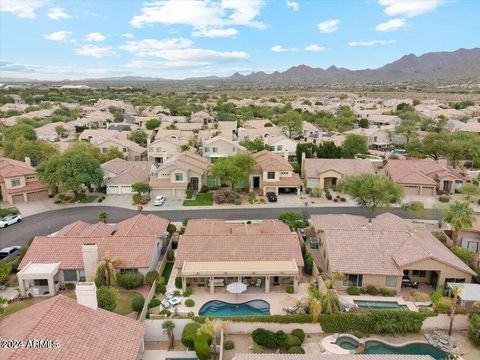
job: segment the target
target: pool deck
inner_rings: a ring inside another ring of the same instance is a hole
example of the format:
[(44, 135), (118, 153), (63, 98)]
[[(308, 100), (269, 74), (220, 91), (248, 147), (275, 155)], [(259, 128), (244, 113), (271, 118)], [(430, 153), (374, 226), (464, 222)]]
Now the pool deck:
[(407, 301), (403, 298), (399, 296), (391, 297), (378, 296), (364, 295), (355, 296), (347, 295), (339, 295), (339, 299), (344, 302), (350, 303), (354, 303), (354, 301), (363, 301), (386, 302), (396, 302), (400, 305), (407, 306), (408, 310), (414, 311), (418, 311), (418, 309), (413, 302)]

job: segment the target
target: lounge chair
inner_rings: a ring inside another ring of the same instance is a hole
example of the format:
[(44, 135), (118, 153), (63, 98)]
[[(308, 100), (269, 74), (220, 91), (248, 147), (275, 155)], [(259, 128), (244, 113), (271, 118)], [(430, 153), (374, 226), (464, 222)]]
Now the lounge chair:
[(243, 279), (242, 281), (243, 285), (244, 283), (248, 288), (249, 284), (247, 279)]
[(170, 299), (174, 296), (173, 295), (167, 292), (166, 294), (165, 292), (165, 297), (166, 299)]
[(256, 280), (256, 282), (255, 286), (257, 287), (261, 287), (262, 283), (262, 278), (261, 280), (260, 278)]
[(292, 315), (297, 313), (299, 309), (299, 308), (298, 304), (297, 306), (289, 307), (291, 306), (285, 307), (284, 306), (283, 311), (287, 312), (287, 314), (291, 314)]
[(166, 309), (170, 307), (171, 305), (168, 301), (164, 299), (164, 300), (161, 301), (162, 306)]

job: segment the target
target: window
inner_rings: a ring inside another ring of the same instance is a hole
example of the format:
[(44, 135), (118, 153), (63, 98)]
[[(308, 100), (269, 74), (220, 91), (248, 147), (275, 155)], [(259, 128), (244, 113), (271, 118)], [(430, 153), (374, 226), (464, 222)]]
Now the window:
[(36, 178), (35, 175), (31, 175), (33, 176), (27, 176), (26, 179), (29, 180), (34, 180)]
[(312, 188), (318, 188), (319, 186), (319, 179), (307, 179), (307, 187)]
[(155, 147), (151, 146), (149, 147), (148, 148), (149, 153), (150, 152), (154, 152), (155, 151)]
[(204, 153), (208, 153), (210, 150), (210, 148), (209, 147), (205, 147), (204, 151), (206, 152)]
[(232, 147), (232, 152), (236, 152), (236, 148), (234, 147)]
[(426, 277), (426, 271), (422, 270), (413, 270), (412, 273), (413, 276), (419, 277), (423, 278)]
[(122, 150), (125, 154), (127, 152), (127, 148), (124, 147)]
[(287, 171), (283, 171), (282, 170), (281, 175), (287, 175), (290, 173)]
[(48, 280), (46, 279), (35, 279), (34, 282), (34, 286), (48, 286)]
[(344, 286), (352, 286), (361, 287), (362, 285), (363, 279), (363, 275), (359, 274), (346, 274), (345, 277), (345, 279), (343, 283)]
[(21, 183), (20, 179), (16, 178), (18, 179), (11, 179), (11, 186), (13, 187), (20, 186), (21, 184)]
[(85, 272), (84, 270), (79, 270), (78, 273), (79, 277), (79, 281), (81, 282), (85, 282), (86, 281)]
[(393, 288), (397, 286), (397, 277), (395, 276), (386, 276), (385, 286), (388, 287)]
[(181, 173), (176, 173), (175, 176), (175, 180), (178, 181), (183, 181), (183, 174)]
[(76, 270), (65, 270), (63, 271), (64, 275), (64, 282), (74, 282), (78, 281), (77, 272)]
[(212, 152), (214, 153), (218, 153), (218, 148), (216, 147), (212, 147)]
[(275, 172), (268, 172), (267, 174), (267, 178), (270, 179), (275, 179)]
[(109, 148), (102, 148), (101, 151), (103, 153), (107, 153), (108, 149)]
[(281, 145), (277, 145), (277, 151), (282, 151), (283, 150), (283, 146)]

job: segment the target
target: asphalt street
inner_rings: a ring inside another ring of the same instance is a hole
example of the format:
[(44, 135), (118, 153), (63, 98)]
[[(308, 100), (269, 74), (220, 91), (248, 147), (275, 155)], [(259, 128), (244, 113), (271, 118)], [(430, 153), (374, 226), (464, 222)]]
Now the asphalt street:
[[(56, 210), (33, 215), (26, 218), (20, 223), (0, 230), (0, 248), (15, 245), (25, 245), (33, 236), (45, 235), (59, 230), (64, 226), (79, 220), (95, 224), (99, 213), (104, 212), (108, 213), (108, 222), (115, 223), (138, 214), (138, 211), (116, 207), (96, 206), (94, 207), (81, 207)], [(300, 212), (307, 218), (312, 214), (328, 214), (343, 213), (357, 215), (367, 215), (363, 209), (356, 207), (300, 207), (298, 208), (256, 208), (192, 210), (167, 210), (147, 211), (141, 212), (145, 214), (151, 213), (168, 219), (172, 221), (180, 221), (185, 218), (213, 218), (229, 220), (253, 220), (278, 218), (279, 214), (289, 211)], [(378, 213), (389, 211), (404, 218), (438, 219), (438, 215), (434, 210), (425, 211), (422, 216), (410, 214), (398, 208), (378, 209)]]

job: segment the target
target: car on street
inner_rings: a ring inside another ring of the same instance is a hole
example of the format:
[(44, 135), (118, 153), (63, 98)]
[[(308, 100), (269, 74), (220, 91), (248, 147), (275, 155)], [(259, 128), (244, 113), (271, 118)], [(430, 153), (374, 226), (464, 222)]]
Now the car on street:
[(13, 260), (15, 258), (20, 255), (21, 246), (10, 246), (12, 247), (7, 247), (0, 250), (0, 261), (5, 261), (5, 262)]
[(155, 197), (153, 201), (153, 205), (155, 206), (159, 206), (163, 205), (164, 201), (165, 203), (166, 197), (162, 195), (159, 195)]
[(14, 224), (22, 221), (22, 218), (20, 214), (12, 214), (6, 216), (0, 220), (0, 228), (4, 228)]
[(268, 192), (267, 191), (266, 196), (269, 202), (277, 202), (277, 195), (273, 192)]

